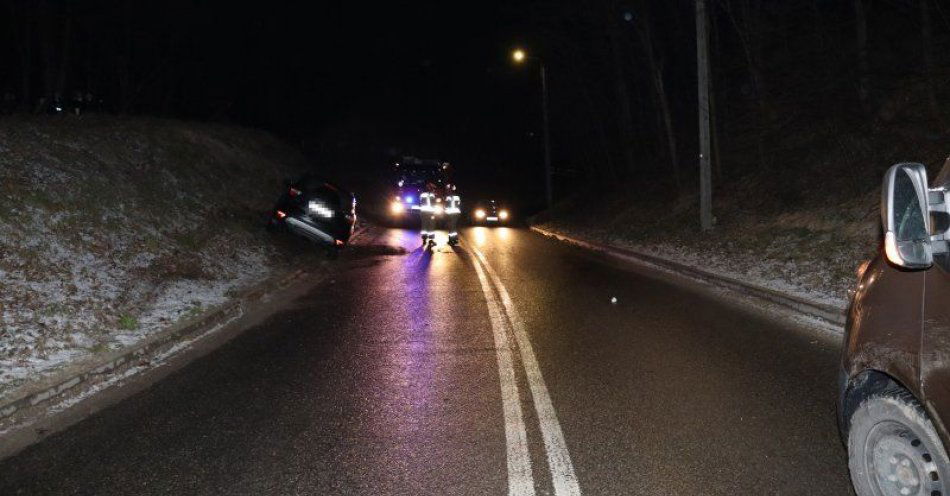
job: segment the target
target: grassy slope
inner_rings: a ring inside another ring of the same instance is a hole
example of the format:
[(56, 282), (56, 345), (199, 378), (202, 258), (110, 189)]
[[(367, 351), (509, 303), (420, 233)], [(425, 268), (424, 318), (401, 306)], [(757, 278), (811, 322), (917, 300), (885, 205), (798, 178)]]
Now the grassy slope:
[(69, 361), (134, 341), (208, 305), (224, 300), (228, 292), (268, 275), (276, 253), (261, 229), (261, 217), (281, 187), (281, 180), (303, 167), (303, 157), (266, 133), (241, 128), (153, 119), (94, 117), (78, 119), (0, 119), (0, 383), (16, 383)]

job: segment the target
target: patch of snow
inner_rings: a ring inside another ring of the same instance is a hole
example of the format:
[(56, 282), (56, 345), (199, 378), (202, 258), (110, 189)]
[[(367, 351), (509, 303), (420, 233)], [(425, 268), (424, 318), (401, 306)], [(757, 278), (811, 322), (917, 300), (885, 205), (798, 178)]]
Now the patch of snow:
[[(202, 183), (213, 183), (240, 165), (245, 171), (271, 171), (283, 175), (293, 167), (240, 151), (255, 144), (249, 133), (224, 130), (220, 138), (203, 129), (182, 128), (198, 138), (185, 143), (165, 142), (154, 134), (155, 123), (122, 122), (111, 129), (66, 128), (35, 123), (17, 124), (15, 135), (0, 145), (0, 183), (5, 186), (0, 198), (0, 305), (0, 398), (20, 384), (45, 376), (77, 360), (135, 344), (181, 320), (228, 300), (235, 292), (267, 277), (273, 272), (273, 249), (266, 239), (230, 224), (207, 229), (207, 215), (219, 208), (211, 198), (245, 210), (259, 207), (266, 194), (255, 197), (256, 190), (217, 192), (211, 197)], [(129, 193), (117, 202), (110, 195), (117, 181), (129, 180)], [(219, 149), (209, 150), (206, 142), (218, 141), (235, 150), (233, 156), (221, 157)], [(177, 159), (179, 151), (196, 154), (202, 165), (182, 165)]]
[(726, 277), (739, 280), (750, 281), (759, 286), (838, 308), (845, 308), (847, 299), (826, 284), (817, 287), (806, 283), (802, 280), (823, 270), (808, 262), (793, 262), (772, 260), (763, 257), (753, 260), (739, 260), (734, 256), (712, 252), (700, 253), (666, 243), (650, 244), (645, 245), (641, 244), (627, 243), (624, 248), (646, 253), (678, 263)]
[[(57, 227), (71, 218), (62, 211), (49, 215), (40, 207), (25, 205), (21, 210), (26, 214), (18, 232), (0, 231), (0, 274), (3, 290), (0, 294), (0, 395), (21, 383), (52, 372), (71, 362), (99, 352), (132, 345), (178, 321), (226, 301), (231, 291), (254, 283), (268, 276), (271, 270), (265, 247), (245, 239), (219, 235), (215, 242), (187, 256), (197, 258), (209, 279), (169, 279), (154, 285), (145, 273), (163, 257), (174, 256), (173, 248), (164, 245), (146, 247), (142, 240), (149, 235), (161, 240), (161, 235), (154, 227), (137, 231), (123, 227), (131, 224), (131, 218), (116, 212), (104, 214), (105, 221), (120, 227), (113, 232), (85, 230), (71, 239), (62, 236)], [(37, 180), (65, 180), (65, 176), (49, 173), (48, 169), (38, 168)], [(195, 228), (198, 222), (179, 219), (174, 229), (184, 231)], [(124, 314), (135, 320), (131, 330), (119, 320)]]

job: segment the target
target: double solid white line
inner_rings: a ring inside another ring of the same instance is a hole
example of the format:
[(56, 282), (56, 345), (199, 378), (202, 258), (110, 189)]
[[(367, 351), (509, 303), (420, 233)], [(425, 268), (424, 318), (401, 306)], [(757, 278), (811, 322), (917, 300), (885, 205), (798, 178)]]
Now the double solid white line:
[[(522, 320), (517, 311), (505, 286), (477, 247), (469, 245), (475, 257), (474, 264), (488, 308), (497, 354), (505, 427), (510, 496), (533, 496), (535, 491), (526, 431), (508, 331), (510, 327), (514, 337), (537, 414), (555, 494), (559, 496), (579, 496), (581, 493), (560, 424)], [(492, 289), (492, 285), (497, 291), (497, 297)]]

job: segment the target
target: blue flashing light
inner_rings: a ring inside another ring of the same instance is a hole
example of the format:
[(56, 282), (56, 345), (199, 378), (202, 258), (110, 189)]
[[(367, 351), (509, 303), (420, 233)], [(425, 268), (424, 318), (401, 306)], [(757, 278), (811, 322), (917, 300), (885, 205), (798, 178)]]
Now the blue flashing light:
[(414, 197), (411, 195), (407, 195), (405, 198), (406, 203), (412, 204), (413, 202), (414, 204)]

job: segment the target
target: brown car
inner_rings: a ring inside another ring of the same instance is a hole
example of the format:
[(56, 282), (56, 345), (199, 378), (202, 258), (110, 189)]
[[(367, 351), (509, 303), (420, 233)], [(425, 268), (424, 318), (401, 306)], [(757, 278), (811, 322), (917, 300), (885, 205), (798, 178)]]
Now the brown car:
[(932, 186), (928, 185), (926, 169), (922, 164), (903, 163), (891, 167), (885, 176), (882, 194), (882, 220), (884, 239), (882, 252), (861, 271), (848, 315), (839, 382), (838, 420), (848, 451), (852, 481), (858, 495), (941, 495), (950, 496), (950, 464), (945, 447), (950, 440), (947, 428), (950, 421), (950, 261), (947, 242), (950, 175), (949, 158)]

